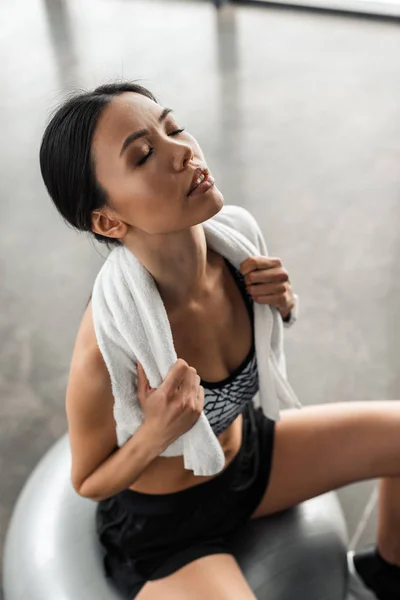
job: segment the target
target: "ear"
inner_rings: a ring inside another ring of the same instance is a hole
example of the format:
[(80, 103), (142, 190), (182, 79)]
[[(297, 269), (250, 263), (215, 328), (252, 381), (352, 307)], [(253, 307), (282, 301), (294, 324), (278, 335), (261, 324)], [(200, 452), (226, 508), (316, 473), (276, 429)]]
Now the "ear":
[(116, 214), (109, 210), (102, 209), (93, 211), (91, 216), (92, 226), (92, 231), (103, 236), (118, 239), (122, 239), (127, 235), (128, 227)]

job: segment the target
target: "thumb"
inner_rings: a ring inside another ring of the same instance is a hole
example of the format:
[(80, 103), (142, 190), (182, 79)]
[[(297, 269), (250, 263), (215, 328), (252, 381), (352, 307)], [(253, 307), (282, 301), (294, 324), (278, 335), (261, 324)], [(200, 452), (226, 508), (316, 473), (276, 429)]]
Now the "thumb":
[(140, 390), (148, 391), (153, 390), (150, 385), (148, 379), (141, 363), (138, 361), (137, 365), (138, 377), (138, 386)]
[(257, 265), (254, 257), (249, 257), (240, 264), (240, 271), (243, 276), (244, 276), (248, 274), (257, 268)]

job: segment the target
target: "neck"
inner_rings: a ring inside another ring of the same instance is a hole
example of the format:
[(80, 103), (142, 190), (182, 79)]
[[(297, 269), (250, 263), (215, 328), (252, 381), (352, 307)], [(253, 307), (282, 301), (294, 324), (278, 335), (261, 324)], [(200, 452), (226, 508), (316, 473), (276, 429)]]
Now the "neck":
[(148, 235), (141, 231), (141, 236), (130, 237), (125, 238), (124, 242), (126, 246), (149, 272), (154, 279), (166, 309), (171, 311), (185, 307), (193, 303), (200, 302), (209, 288), (210, 275), (215, 263), (216, 253), (207, 246), (204, 228), (200, 224), (178, 232), (159, 235)]

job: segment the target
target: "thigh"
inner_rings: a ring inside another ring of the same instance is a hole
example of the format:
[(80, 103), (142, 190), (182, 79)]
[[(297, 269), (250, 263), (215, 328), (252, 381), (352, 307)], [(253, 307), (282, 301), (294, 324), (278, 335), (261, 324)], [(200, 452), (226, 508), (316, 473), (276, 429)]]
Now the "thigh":
[(243, 575), (238, 564), (233, 556), (229, 554), (216, 554), (203, 557), (187, 564), (172, 574), (164, 578), (148, 582), (145, 585), (136, 597), (136, 600), (182, 600), (230, 600), (255, 600), (255, 597)]
[(281, 420), (276, 423), (274, 447), (270, 480), (266, 491), (252, 518), (268, 515), (291, 507), (306, 500), (354, 482), (379, 477), (400, 475), (400, 401), (361, 401), (312, 406), (281, 411)]

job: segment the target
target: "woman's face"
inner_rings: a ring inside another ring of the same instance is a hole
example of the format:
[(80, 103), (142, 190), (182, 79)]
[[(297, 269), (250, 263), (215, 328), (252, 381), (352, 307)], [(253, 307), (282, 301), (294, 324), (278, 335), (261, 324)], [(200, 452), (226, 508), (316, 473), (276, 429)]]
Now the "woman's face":
[(141, 94), (129, 92), (116, 97), (106, 107), (99, 120), (93, 140), (92, 152), (94, 157), (96, 178), (108, 195), (108, 206), (125, 224), (152, 234), (167, 233), (182, 230), (207, 220), (219, 212), (223, 204), (223, 196), (216, 186), (202, 184), (195, 193), (188, 195), (197, 168), (207, 169), (206, 163), (202, 152), (197, 142), (187, 131), (183, 131), (174, 114)]

